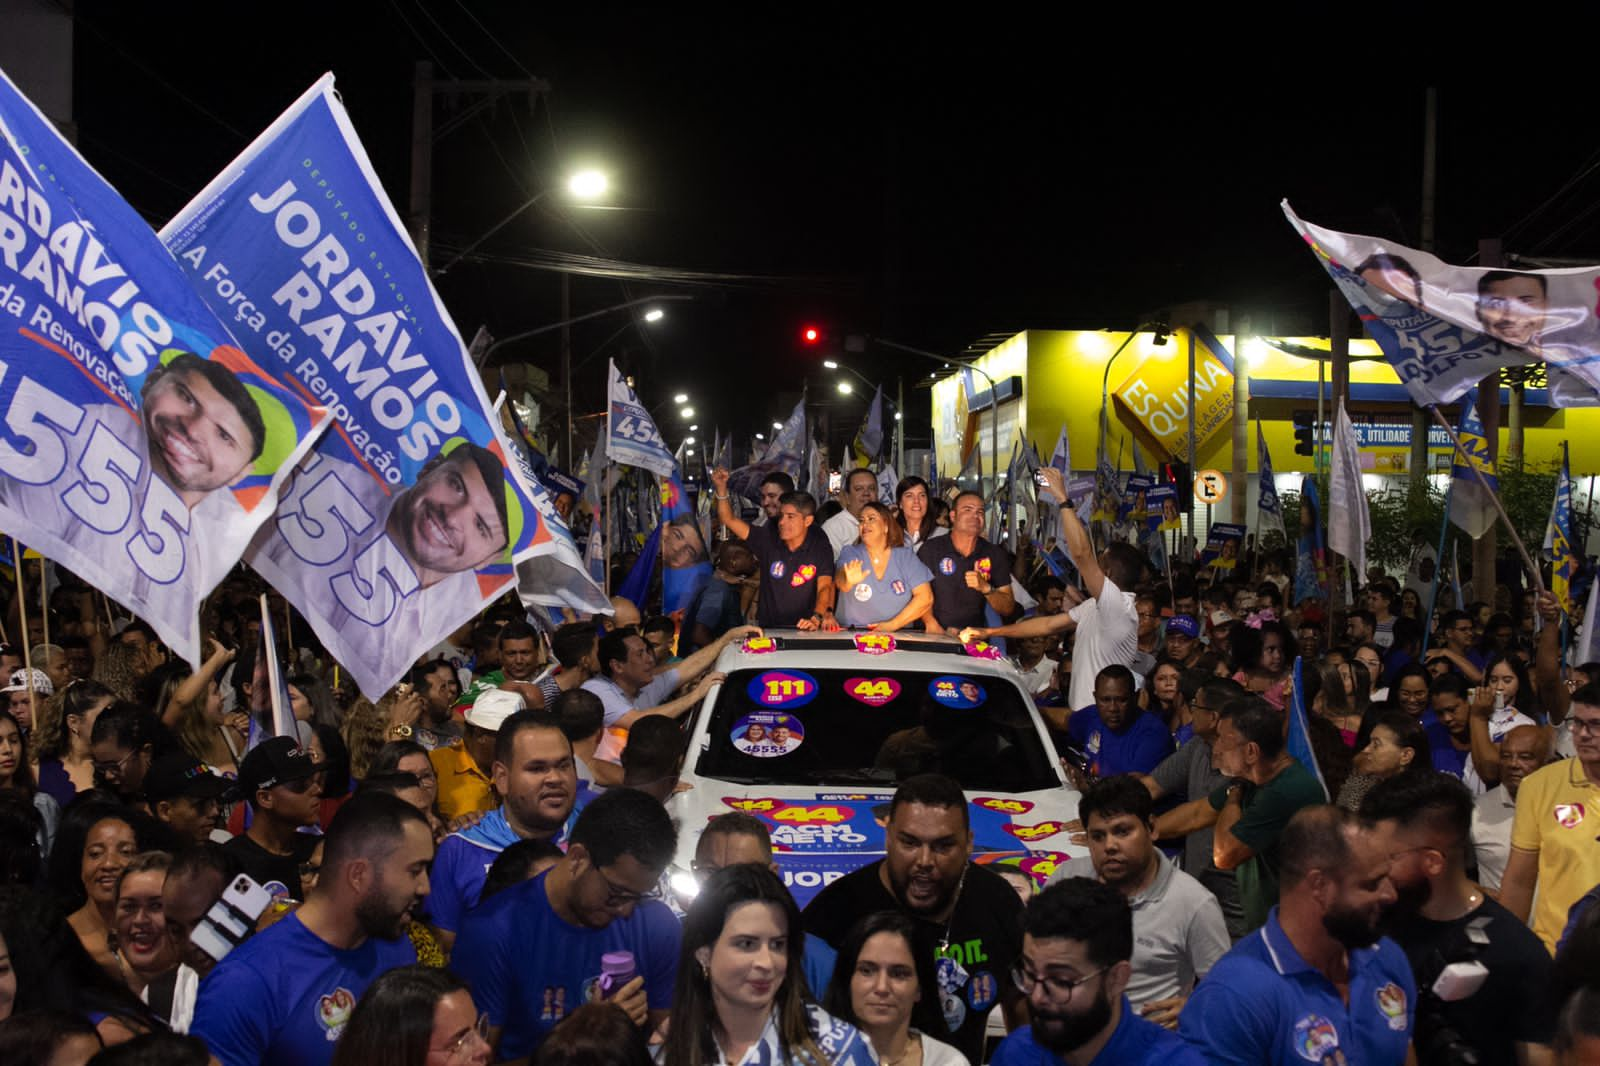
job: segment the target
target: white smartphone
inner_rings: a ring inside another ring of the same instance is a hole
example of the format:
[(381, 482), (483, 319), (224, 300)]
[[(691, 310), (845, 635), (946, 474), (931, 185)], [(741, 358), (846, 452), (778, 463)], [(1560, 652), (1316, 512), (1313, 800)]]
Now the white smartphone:
[(240, 874), (228, 887), (197, 924), (190, 935), (193, 943), (208, 956), (219, 962), (254, 930), (256, 921), (272, 900), (271, 894), (247, 875)]

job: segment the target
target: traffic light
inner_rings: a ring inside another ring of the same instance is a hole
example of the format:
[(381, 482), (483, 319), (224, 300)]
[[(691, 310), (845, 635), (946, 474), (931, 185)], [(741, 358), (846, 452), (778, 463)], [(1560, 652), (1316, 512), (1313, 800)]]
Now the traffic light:
[(815, 325), (808, 324), (802, 327), (800, 335), (802, 343), (808, 346), (814, 346), (820, 343), (823, 335), (821, 329)]
[(1164, 481), (1173, 484), (1176, 490), (1178, 504), (1180, 511), (1188, 511), (1192, 509), (1193, 481), (1190, 465), (1186, 462), (1167, 461), (1162, 464), (1162, 477)]
[(1305, 456), (1313, 456), (1315, 452), (1313, 416), (1311, 412), (1303, 411), (1295, 411), (1292, 417), (1295, 439), (1295, 454)]

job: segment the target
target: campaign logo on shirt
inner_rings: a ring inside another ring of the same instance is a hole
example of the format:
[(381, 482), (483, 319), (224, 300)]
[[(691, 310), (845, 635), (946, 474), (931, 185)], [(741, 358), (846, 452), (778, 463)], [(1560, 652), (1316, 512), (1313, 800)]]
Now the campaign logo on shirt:
[(293, 895), (284, 883), (276, 880), (271, 880), (261, 886), (269, 895), (273, 901), (292, 898)]
[(975, 1011), (985, 1011), (996, 1002), (998, 983), (992, 972), (984, 970), (973, 974), (968, 984), (966, 996), (969, 1006)]
[(804, 564), (791, 577), (791, 583), (792, 587), (799, 587), (811, 580), (816, 576), (817, 570), (816, 566), (812, 564)]
[(869, 584), (863, 581), (858, 583), (853, 587), (852, 592), (853, 598), (859, 603), (865, 603), (869, 601), (873, 594), (873, 589)]
[(1580, 803), (1573, 804), (1557, 804), (1554, 809), (1555, 819), (1562, 828), (1570, 829), (1574, 828), (1582, 822), (1586, 813), (1584, 805)]
[(1330, 1020), (1318, 1014), (1309, 1014), (1299, 1019), (1294, 1026), (1294, 1046), (1297, 1053), (1306, 1060), (1321, 1065), (1326, 1057), (1331, 1055), (1339, 1049), (1339, 1036), (1336, 1028)]
[(1406, 1012), (1407, 998), (1403, 989), (1395, 983), (1391, 981), (1377, 989), (1375, 994), (1377, 1005), (1386, 1018), (1390, 1029), (1398, 1031), (1404, 1030), (1407, 1025)]
[(785, 565), (782, 560), (772, 562), (770, 569), (770, 573), (772, 577), (781, 579), (785, 572)]
[(989, 578), (992, 570), (992, 563), (989, 557), (981, 557), (974, 563), (974, 570), (982, 577), (986, 580)]
[(542, 1007), (540, 1017), (541, 1021), (552, 1022), (561, 1020), (565, 1015), (565, 987), (559, 986), (548, 986), (544, 989)]
[(1086, 745), (1086, 749), (1089, 754), (1099, 754), (1102, 744), (1102, 736), (1100, 731), (1096, 729), (1089, 737)]
[(324, 1028), (326, 1041), (333, 1042), (338, 1040), (347, 1024), (355, 1006), (355, 996), (347, 989), (340, 987), (333, 992), (319, 997), (317, 1008), (319, 1024)]
[(948, 576), (953, 575), (956, 567), (955, 561), (952, 557), (946, 556), (941, 559), (938, 565), (941, 574)]
[(896, 595), (904, 595), (906, 591), (905, 581), (900, 580), (896, 580), (891, 583), (892, 592)]

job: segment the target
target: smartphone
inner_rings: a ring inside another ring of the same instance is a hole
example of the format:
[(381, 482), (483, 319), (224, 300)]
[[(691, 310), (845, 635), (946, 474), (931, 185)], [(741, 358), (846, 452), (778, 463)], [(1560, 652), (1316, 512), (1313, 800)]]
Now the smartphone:
[(1048, 487), (1048, 480), (1042, 469), (1034, 472), (1034, 479), (1037, 485), (1041, 487)]
[(843, 488), (843, 476), (839, 471), (834, 471), (829, 474), (828, 491), (831, 493), (838, 493)]
[(195, 926), (191, 934), (192, 943), (208, 956), (219, 962), (254, 930), (256, 921), (272, 900), (271, 894), (247, 875), (240, 874), (229, 886)]

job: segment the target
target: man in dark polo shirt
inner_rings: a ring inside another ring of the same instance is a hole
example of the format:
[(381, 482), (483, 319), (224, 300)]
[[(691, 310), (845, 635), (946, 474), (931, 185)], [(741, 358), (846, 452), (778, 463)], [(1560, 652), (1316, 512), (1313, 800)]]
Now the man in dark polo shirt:
[(932, 573), (933, 611), (927, 627), (930, 632), (950, 631), (954, 633), (968, 627), (985, 626), (985, 606), (991, 606), (1004, 620), (1015, 608), (1011, 587), (1011, 557), (1004, 549), (985, 540), (981, 535), (983, 523), (983, 503), (978, 493), (967, 492), (957, 496), (952, 509), (952, 527), (949, 536), (932, 539), (923, 544), (917, 555)]
[(734, 513), (728, 494), (729, 471), (719, 467), (712, 474), (719, 519), (734, 536), (745, 540), (756, 557), (762, 577), (757, 604), (757, 622), (762, 627), (794, 627), (802, 629), (836, 628), (832, 611), (834, 596), (834, 555), (827, 539), (814, 525), (816, 501), (808, 492), (786, 492), (780, 499), (776, 520), (760, 527), (747, 524)]
[(310, 754), (297, 746), (293, 738), (280, 736), (265, 739), (241, 761), (234, 795), (248, 802), (252, 818), (247, 830), (224, 845), (224, 849), (236, 858), (244, 871), (276, 897), (303, 899), (301, 868), (309, 859), (319, 838), (299, 831), (304, 827), (314, 825), (319, 821), (323, 764), (316, 764)]

